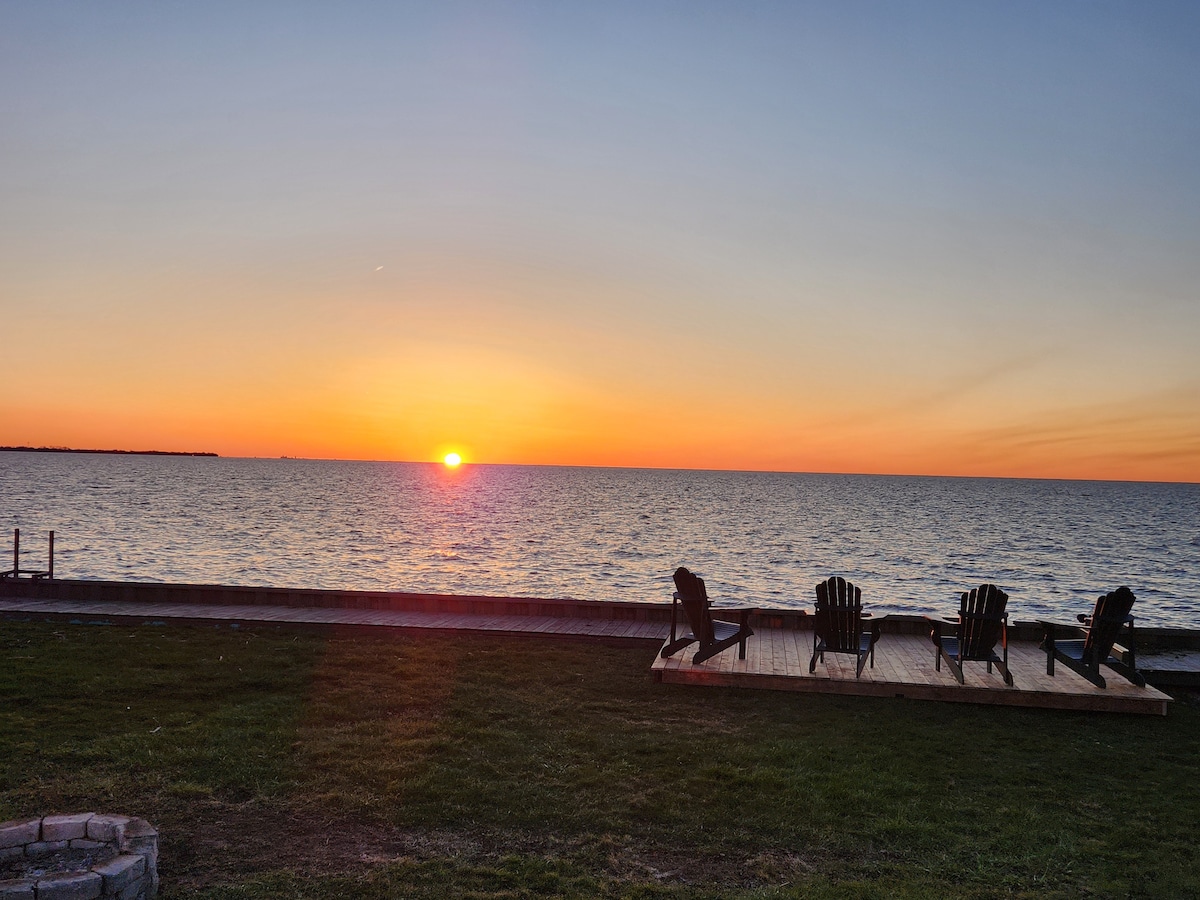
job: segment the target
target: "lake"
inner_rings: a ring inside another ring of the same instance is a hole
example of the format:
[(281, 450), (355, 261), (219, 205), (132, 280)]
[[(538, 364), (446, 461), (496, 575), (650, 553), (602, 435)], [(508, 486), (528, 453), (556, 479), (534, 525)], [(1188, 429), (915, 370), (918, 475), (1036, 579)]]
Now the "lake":
[(56, 531), (56, 575), (65, 578), (231, 584), (638, 601), (669, 601), (673, 569), (684, 564), (705, 577), (714, 600), (768, 607), (811, 607), (814, 583), (836, 573), (861, 586), (865, 605), (875, 612), (946, 612), (956, 607), (955, 593), (990, 580), (1009, 592), (1012, 620), (1089, 611), (1096, 595), (1127, 583), (1139, 598), (1134, 611), (1142, 625), (1200, 627), (1200, 484), (1183, 484), (472, 465), (452, 470), (438, 464), (19, 452), (0, 452), (0, 525), (22, 529), (22, 566), (44, 565), (47, 530)]

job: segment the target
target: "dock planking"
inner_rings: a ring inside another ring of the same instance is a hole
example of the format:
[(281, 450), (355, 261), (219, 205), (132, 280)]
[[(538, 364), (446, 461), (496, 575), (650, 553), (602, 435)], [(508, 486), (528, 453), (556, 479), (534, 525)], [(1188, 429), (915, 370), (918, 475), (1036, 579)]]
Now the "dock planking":
[(736, 652), (727, 652), (694, 666), (686, 649), (667, 659), (657, 658), (651, 667), (655, 679), (660, 682), (801, 692), (897, 698), (1084, 711), (1165, 715), (1170, 696), (1152, 687), (1137, 687), (1113, 672), (1106, 689), (1100, 689), (1064, 667), (1057, 667), (1055, 676), (1046, 675), (1046, 655), (1034, 642), (1009, 642), (1009, 663), (1016, 685), (1009, 688), (997, 670), (988, 673), (985, 663), (964, 663), (965, 685), (959, 685), (945, 666), (936, 670), (932, 643), (926, 636), (885, 633), (876, 646), (875, 668), (865, 667), (860, 678), (855, 677), (855, 660), (828, 653), (810, 675), (807, 666), (812, 650), (812, 633), (798, 630), (762, 629), (748, 642), (746, 660), (738, 660)]

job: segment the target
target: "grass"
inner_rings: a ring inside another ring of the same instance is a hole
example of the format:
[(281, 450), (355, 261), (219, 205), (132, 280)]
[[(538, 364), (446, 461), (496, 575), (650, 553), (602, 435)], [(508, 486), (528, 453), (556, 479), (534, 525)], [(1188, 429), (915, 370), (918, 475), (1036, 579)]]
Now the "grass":
[(654, 685), (648, 671), (654, 649), (543, 640), (157, 627), (80, 626), (4, 622), (0, 624), (0, 819), (89, 810), (139, 815), (160, 828), (164, 898), (729, 897), (1200, 897), (1195, 825), (1200, 820), (1200, 709), (1184, 698), (1165, 719)]

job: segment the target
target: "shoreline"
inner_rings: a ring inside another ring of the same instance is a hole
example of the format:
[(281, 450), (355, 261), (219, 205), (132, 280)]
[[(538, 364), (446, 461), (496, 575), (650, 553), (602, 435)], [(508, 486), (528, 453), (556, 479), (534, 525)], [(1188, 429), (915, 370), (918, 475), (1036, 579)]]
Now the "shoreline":
[[(166, 603), (208, 606), (268, 606), (302, 609), (341, 609), (493, 616), (529, 616), (670, 623), (672, 603), (599, 599), (588, 600), (415, 592), (132, 581), (0, 578), (0, 598), (105, 603)], [(1200, 628), (1146, 626), (1137, 628), (1139, 652), (1200, 649)], [(804, 609), (757, 607), (750, 620), (753, 627), (790, 630), (812, 630), (812, 616)], [(929, 630), (923, 615), (892, 613), (879, 619), (890, 633), (923, 634)], [(1012, 640), (1040, 640), (1041, 628), (1036, 621), (1014, 620), (1009, 623), (1009, 635)]]
[[(658, 650), (675, 637), (677, 627), (689, 628), (677, 604), (582, 600), (124, 582), (52, 581), (48, 579), (0, 580), (0, 620), (26, 621), (38, 619), (81, 625), (149, 624), (198, 625), (237, 628), (266, 626), (362, 633), (379, 631), (469, 633), (526, 638), (552, 638), (596, 644), (647, 643)], [(1039, 622), (1021, 621), (1008, 624), (1005, 657), (1023, 669), (1021, 689), (996, 690), (996, 685), (956, 686), (929, 667), (929, 623), (924, 616), (893, 614), (877, 619), (884, 640), (879, 670), (868, 677), (815, 676), (800, 663), (813, 648), (812, 617), (801, 610), (757, 610), (749, 615), (755, 637), (748, 656), (692, 666), (685, 658), (654, 659), (653, 680), (789, 691), (904, 697), (912, 699), (1164, 715), (1169, 697), (1161, 687), (1200, 687), (1200, 631), (1145, 629), (1115, 653), (1132, 665), (1126, 653), (1135, 652), (1147, 689), (1132, 692), (1122, 683), (1109, 691), (1053, 680), (1040, 644), (1044, 632)]]

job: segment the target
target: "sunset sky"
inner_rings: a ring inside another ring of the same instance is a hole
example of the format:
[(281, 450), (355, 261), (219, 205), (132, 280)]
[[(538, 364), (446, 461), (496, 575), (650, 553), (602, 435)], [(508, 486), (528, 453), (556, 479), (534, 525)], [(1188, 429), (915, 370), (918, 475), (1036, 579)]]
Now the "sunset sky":
[(547, 3), (40, 2), (0, 4), (0, 444), (213, 451), (224, 455), (433, 460), (454, 449), (473, 462), (1200, 481), (1200, 4), (1192, 2), (644, 2)]

